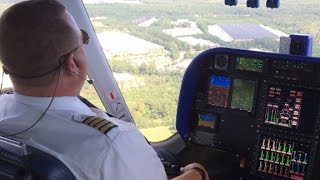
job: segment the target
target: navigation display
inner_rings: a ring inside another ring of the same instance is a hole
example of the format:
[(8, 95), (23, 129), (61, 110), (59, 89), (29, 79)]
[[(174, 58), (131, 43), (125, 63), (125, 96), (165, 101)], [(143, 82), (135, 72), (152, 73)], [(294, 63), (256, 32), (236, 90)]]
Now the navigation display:
[(229, 94), (231, 79), (232, 78), (221, 76), (216, 76), (214, 75), (210, 77), (208, 97), (208, 104), (214, 105), (220, 107), (226, 107), (228, 106)]
[(255, 90), (255, 81), (249, 80), (238, 79), (234, 79), (233, 84), (232, 97), (231, 104), (231, 108), (234, 109), (244, 110), (250, 112), (252, 111), (253, 105), (254, 96)]
[(263, 72), (264, 64), (265, 63), (261, 60), (253, 58), (243, 57), (238, 57), (236, 61), (236, 69), (239, 70), (246, 71), (259, 72)]

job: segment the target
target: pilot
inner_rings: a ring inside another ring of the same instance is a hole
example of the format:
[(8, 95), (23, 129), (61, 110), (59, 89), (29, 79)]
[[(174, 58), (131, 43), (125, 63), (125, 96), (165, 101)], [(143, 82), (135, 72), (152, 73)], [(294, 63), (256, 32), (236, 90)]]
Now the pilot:
[[(73, 173), (77, 179), (144, 180), (165, 180), (167, 177), (163, 166), (155, 151), (146, 141), (134, 124), (121, 121), (109, 116), (101, 110), (90, 108), (79, 100), (78, 96), (83, 85), (87, 72), (87, 65), (88, 61), (83, 46), (89, 42), (89, 36), (84, 30), (80, 30), (71, 15), (62, 4), (55, 0), (31, 0), (15, 4), (4, 12), (0, 20), (0, 57), (4, 72), (10, 75), (14, 88), (13, 94), (4, 94), (0, 96), (0, 135), (18, 140), (53, 155), (62, 161)], [(180, 175), (174, 179), (188, 179), (192, 180), (209, 179), (206, 170), (199, 163), (192, 163), (183, 168)]]

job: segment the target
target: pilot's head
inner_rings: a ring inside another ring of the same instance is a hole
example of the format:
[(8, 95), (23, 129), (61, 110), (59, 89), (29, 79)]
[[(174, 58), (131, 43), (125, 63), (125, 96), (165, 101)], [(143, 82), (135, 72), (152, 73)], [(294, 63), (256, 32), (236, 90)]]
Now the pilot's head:
[[(86, 57), (82, 45), (88, 40), (87, 34), (78, 27), (73, 18), (61, 3), (55, 0), (31, 0), (15, 4), (4, 12), (0, 19), (0, 58), (5, 71), (9, 74), (16, 91), (26, 95), (34, 95), (45, 96), (50, 91), (52, 96), (52, 91), (59, 82), (56, 95), (78, 95), (85, 79), (78, 77), (80, 76), (85, 77), (87, 72)], [(48, 89), (48, 92), (43, 92), (44, 89)], [(35, 91), (40, 89), (40, 93)]]

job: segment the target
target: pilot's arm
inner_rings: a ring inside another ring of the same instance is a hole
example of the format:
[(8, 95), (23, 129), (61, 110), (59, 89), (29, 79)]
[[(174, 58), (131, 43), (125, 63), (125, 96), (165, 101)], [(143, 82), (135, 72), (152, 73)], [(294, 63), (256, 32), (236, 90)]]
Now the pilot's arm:
[[(109, 131), (106, 135), (110, 143), (102, 161), (101, 168), (97, 172), (102, 179), (127, 180), (127, 179), (134, 180), (168, 180), (165, 170), (161, 161), (151, 145), (146, 140), (134, 124), (121, 121), (117, 119), (108, 117), (101, 111), (92, 109), (94, 112), (106, 118), (118, 126)], [(181, 170), (182, 174), (173, 180), (203, 180), (203, 174), (199, 173), (199, 168), (205, 172), (206, 180), (209, 180), (207, 173), (201, 164), (193, 163), (186, 166)]]
[[(153, 149), (145, 140), (139, 131), (133, 128), (131, 129), (127, 127), (119, 125), (119, 127), (113, 129), (114, 133), (119, 133), (114, 138), (107, 153), (103, 162), (103, 167), (101, 167), (101, 172), (104, 178), (102, 179), (123, 180), (128, 180), (126, 179), (135, 180), (168, 180), (163, 166), (155, 151)], [(118, 130), (121, 132), (116, 132)]]
[[(126, 132), (118, 135), (114, 141), (104, 161), (104, 167), (108, 167), (101, 172), (106, 179), (116, 179), (123, 180), (121, 179), (140, 180), (168, 180), (163, 166), (155, 151), (153, 149), (144, 139), (143, 137), (138, 137), (142, 135), (133, 131), (131, 132)], [(203, 180), (202, 175), (195, 167), (202, 169), (206, 176), (205, 180), (209, 180), (207, 173), (201, 165), (196, 163), (192, 163), (182, 169), (182, 174), (171, 180)]]

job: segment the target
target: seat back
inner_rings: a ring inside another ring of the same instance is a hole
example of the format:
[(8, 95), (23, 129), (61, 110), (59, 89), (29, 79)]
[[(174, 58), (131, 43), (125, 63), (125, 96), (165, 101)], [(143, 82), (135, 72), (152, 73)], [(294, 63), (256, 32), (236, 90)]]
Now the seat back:
[(53, 156), (35, 148), (24, 144), (20, 142), (16, 141), (0, 136), (0, 180), (10, 180), (14, 179), (21, 180), (29, 180), (40, 179), (57, 180), (55, 179), (64, 180), (71, 180), (76, 179), (70, 170), (59, 160)]

